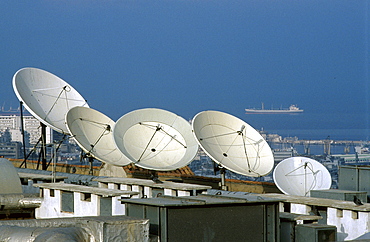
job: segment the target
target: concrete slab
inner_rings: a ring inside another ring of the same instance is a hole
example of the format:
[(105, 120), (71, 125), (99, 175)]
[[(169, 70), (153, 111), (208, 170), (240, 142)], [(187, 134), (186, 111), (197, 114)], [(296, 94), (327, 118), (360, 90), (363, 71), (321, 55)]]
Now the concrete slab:
[(136, 195), (140, 193), (132, 191), (127, 191), (115, 189), (102, 188), (96, 187), (92, 187), (80, 185), (71, 184), (59, 183), (41, 183), (39, 184), (34, 184), (35, 187), (50, 189), (66, 191), (75, 192), (85, 193), (89, 193), (99, 195), (103, 197), (114, 197), (124, 195)]
[(213, 188), (210, 186), (193, 184), (183, 183), (176, 183), (174, 182), (164, 181), (161, 183), (157, 183), (151, 180), (144, 179), (130, 178), (118, 178), (113, 177), (109, 178), (98, 178), (93, 180), (96, 181), (103, 183), (113, 183), (117, 184), (134, 185), (138, 185), (152, 187), (157, 188), (170, 189), (187, 191), (192, 190), (205, 190)]

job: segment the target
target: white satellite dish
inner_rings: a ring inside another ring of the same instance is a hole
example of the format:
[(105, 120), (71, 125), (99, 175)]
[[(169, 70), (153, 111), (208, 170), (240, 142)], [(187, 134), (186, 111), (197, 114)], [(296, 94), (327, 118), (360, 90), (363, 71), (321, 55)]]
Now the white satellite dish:
[(332, 183), (331, 176), (329, 172), (322, 164), (315, 160), (305, 157), (292, 157), (284, 160), (279, 163), (275, 168), (273, 174), (273, 178), (276, 185), (283, 193), (290, 195), (305, 196), (309, 196), (310, 190), (318, 190), (329, 189)]
[(88, 106), (85, 99), (72, 87), (62, 79), (46, 71), (35, 68), (24, 68), (17, 71), (13, 77), (13, 88), (17, 97), (31, 114), (41, 122), (55, 130), (62, 133), (68, 134), (65, 122), (65, 116), (69, 109), (76, 106)]
[(193, 160), (197, 153), (198, 149), (198, 145), (193, 136), (191, 131), (191, 127), (190, 123), (181, 117), (171, 112), (159, 109), (150, 108), (133, 111), (124, 115), (117, 121), (113, 131), (113, 135), (115, 143), (119, 150), (134, 163), (138, 166), (147, 169), (161, 171), (165, 171), (174, 170), (185, 166)]
[(69, 132), (83, 150), (95, 158), (103, 162), (118, 166), (124, 166), (132, 162), (120, 152), (116, 147), (113, 138), (113, 127), (115, 122), (103, 114), (93, 109), (85, 107), (74, 107), (67, 112), (66, 121), (67, 128)]
[(194, 118), (192, 124), (194, 134), (199, 144), (205, 152), (213, 161), (226, 168), (236, 173), (247, 176), (256, 177), (264, 176), (271, 172), (274, 164), (273, 154), (268, 144), (258, 132), (244, 121), (236, 117), (229, 114), (217, 111), (204, 111), (197, 114)]

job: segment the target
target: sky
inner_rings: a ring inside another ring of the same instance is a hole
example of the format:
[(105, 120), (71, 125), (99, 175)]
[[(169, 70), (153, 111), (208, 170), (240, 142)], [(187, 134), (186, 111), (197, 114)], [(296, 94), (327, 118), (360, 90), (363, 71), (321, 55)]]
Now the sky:
[[(256, 128), (275, 129), (363, 129), (368, 138), (370, 127), (370, 98), (369, 59), (370, 3), (366, 0), (157, 0), (5, 0), (0, 2), (0, 78), (2, 85), (0, 92), (0, 104), (5, 107), (18, 107), (19, 103), (13, 91), (12, 78), (16, 71), (24, 67), (35, 67), (51, 72), (64, 80), (77, 90), (88, 102), (90, 107), (104, 113), (114, 120), (133, 110), (152, 107), (171, 111), (188, 120), (199, 112), (207, 110), (217, 110), (229, 113), (246, 121)], [(246, 115), (244, 108), (260, 107), (263, 101), (265, 108), (286, 108), (293, 103), (304, 110), (304, 114), (296, 116)]]

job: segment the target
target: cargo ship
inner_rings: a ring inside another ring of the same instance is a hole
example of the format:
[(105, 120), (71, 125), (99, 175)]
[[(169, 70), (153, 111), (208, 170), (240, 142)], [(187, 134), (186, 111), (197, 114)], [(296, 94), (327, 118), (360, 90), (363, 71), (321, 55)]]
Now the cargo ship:
[(245, 109), (247, 115), (248, 114), (296, 114), (301, 113), (304, 111), (295, 105), (289, 105), (291, 106), (287, 109), (264, 109), (264, 106), (262, 102), (262, 108), (260, 109), (251, 108), (249, 109)]

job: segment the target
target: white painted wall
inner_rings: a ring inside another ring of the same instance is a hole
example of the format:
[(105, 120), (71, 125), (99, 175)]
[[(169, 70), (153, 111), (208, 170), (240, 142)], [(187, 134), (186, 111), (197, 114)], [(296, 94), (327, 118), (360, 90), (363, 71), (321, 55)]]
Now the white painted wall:
[(291, 213), (300, 214), (304, 214), (308, 215), (311, 210), (312, 209), (308, 206), (303, 204), (299, 204), (291, 203), (291, 211), (290, 211)]
[(360, 212), (348, 210), (342, 210), (328, 207), (327, 214), (327, 225), (333, 225), (337, 227), (337, 241), (353, 240), (357, 238), (366, 233), (370, 232), (369, 225), (370, 221), (369, 212)]
[(137, 185), (132, 185), (131, 188), (132, 192), (133, 191), (139, 192), (139, 195), (134, 195), (133, 198), (141, 198), (143, 196), (143, 192), (144, 190), (143, 186)]
[(191, 194), (191, 192), (189, 191), (178, 190), (177, 193), (177, 194), (179, 197), (184, 196), (190, 196)]
[(172, 196), (176, 196), (176, 191), (171, 189), (165, 188), (164, 191), (164, 195)]
[(94, 216), (99, 216), (100, 214), (100, 205), (99, 207), (100, 201), (100, 196), (93, 194), (91, 194), (90, 201), (86, 201), (83, 199), (84, 195), (83, 194), (78, 192), (74, 192), (74, 215), (75, 217)]
[[(363, 212), (359, 211), (345, 210), (329, 207), (327, 207), (327, 225), (333, 225), (337, 227), (337, 241), (343, 241), (354, 240), (359, 237), (365, 234), (370, 232), (370, 212)], [(308, 215), (311, 211), (311, 207), (307, 205), (303, 204), (299, 204), (291, 203), (291, 208), (290, 213), (300, 214), (304, 214)], [(279, 207), (280, 213), (284, 211), (283, 203), (279, 203)]]
[(54, 190), (54, 197), (50, 197), (50, 189), (43, 189), (44, 197), (44, 199), (40, 207), (35, 209), (35, 215), (36, 219), (47, 218), (54, 218), (69, 217), (73, 217), (74, 215), (73, 213), (63, 212), (61, 210), (61, 191), (59, 190)]
[[(35, 212), (35, 216), (37, 219), (46, 218), (76, 217), (95, 216), (100, 216), (100, 202), (101, 196), (95, 194), (91, 194), (91, 196), (87, 201), (85, 198), (85, 194), (78, 192), (73, 192), (74, 204), (74, 212), (62, 212), (62, 207), (61, 190), (54, 190), (54, 197), (50, 197), (50, 189), (44, 188), (44, 199), (39, 208), (36, 208)], [(120, 203), (122, 202), (117, 199), (121, 199), (121, 196), (111, 197), (112, 205), (112, 215), (125, 215), (125, 205)], [(126, 196), (128, 198), (130, 197)]]
[[(125, 204), (121, 204), (121, 203), (122, 202), (117, 200), (122, 198), (121, 197), (122, 196), (118, 196), (116, 197), (112, 197), (112, 214), (113, 216), (118, 215), (125, 215), (126, 213), (125, 208)], [(129, 196), (125, 197), (123, 195), (122, 199), (123, 198), (129, 198)]]

